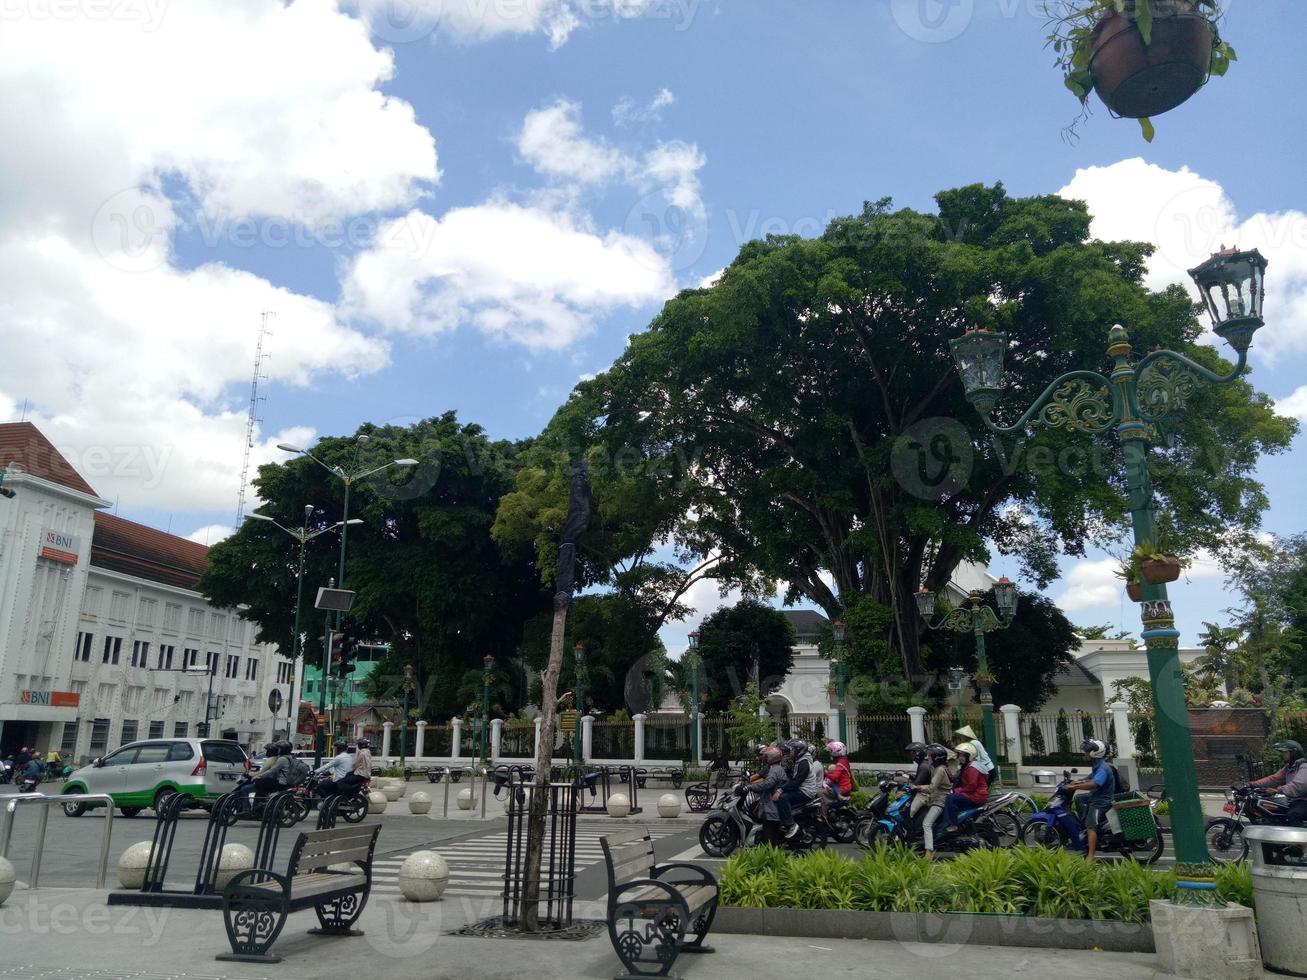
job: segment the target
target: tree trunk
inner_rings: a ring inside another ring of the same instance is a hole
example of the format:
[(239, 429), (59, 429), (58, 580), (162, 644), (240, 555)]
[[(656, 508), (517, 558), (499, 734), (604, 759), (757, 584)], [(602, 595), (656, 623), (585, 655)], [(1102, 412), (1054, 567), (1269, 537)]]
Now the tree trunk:
[[(539, 932), (539, 907), (540, 877), (555, 733), (557, 725), (557, 690), (565, 640), (565, 628), (570, 596), (556, 596), (549, 659), (542, 678), (542, 714), (541, 735), (535, 762), (534, 788), (531, 794), (528, 818), (523, 907), (521, 911), (521, 930), (527, 932)], [(580, 737), (579, 718), (576, 737)]]

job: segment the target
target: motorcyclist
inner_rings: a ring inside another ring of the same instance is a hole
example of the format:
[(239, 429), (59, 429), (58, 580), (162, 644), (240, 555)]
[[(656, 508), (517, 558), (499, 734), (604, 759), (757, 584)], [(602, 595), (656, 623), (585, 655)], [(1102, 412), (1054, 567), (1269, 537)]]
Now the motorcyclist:
[(909, 813), (911, 818), (914, 818), (925, 804), (926, 796), (919, 791), (931, 783), (934, 768), (932, 764), (927, 744), (914, 741), (905, 746), (905, 750), (915, 764), (915, 771), (910, 781), (910, 792), (914, 793)]
[(353, 771), (355, 759), (356, 746), (352, 742), (346, 744), (337, 755), (316, 770), (316, 774), (326, 777), (318, 783), (318, 792), (324, 798), (340, 791), (340, 782)]
[(1115, 799), (1116, 785), (1115, 771), (1107, 761), (1107, 745), (1099, 739), (1084, 739), (1080, 749), (1093, 764), (1089, 779), (1066, 784), (1065, 789), (1069, 792), (1088, 791), (1088, 795), (1078, 802), (1081, 820), (1086, 830), (1087, 848), (1086, 856), (1091, 862), (1095, 858), (1098, 840), (1098, 831)]
[(278, 790), (284, 786), (290, 767), (290, 747), (288, 742), (275, 741), (266, 746), (266, 756), (259, 770), (253, 774), (252, 781), (256, 800), (262, 800), (271, 792)]
[(792, 838), (798, 830), (793, 814), (795, 808), (800, 808), (817, 797), (822, 789), (823, 771), (812, 755), (810, 746), (800, 739), (786, 743), (792, 763), (789, 772), (789, 778), (784, 786), (779, 800), (781, 821), (785, 838)]
[(945, 833), (956, 831), (958, 818), (962, 812), (985, 804), (988, 799), (988, 782), (974, 763), (972, 755), (975, 747), (971, 742), (954, 747), (954, 754), (958, 757), (959, 769), (953, 780), (953, 791), (948, 794), (944, 802)]
[(345, 793), (354, 792), (371, 779), (372, 773), (372, 756), (370, 739), (366, 737), (359, 737), (356, 741), (357, 749), (355, 754), (352, 772), (341, 779), (337, 785), (338, 792)]
[(26, 781), (30, 780), (34, 785), (40, 782), (44, 771), (44, 767), (38, 755), (31, 754), (24, 765), (20, 779), (20, 784)]
[(991, 781), (995, 766), (985, 747), (969, 724), (965, 725), (955, 731), (954, 734), (969, 742), (975, 750), (971, 753), (972, 764), (985, 779), (987, 785)]
[(833, 759), (833, 764), (826, 769), (826, 775), (825, 786), (836, 800), (846, 798), (852, 794), (855, 788), (847, 748), (841, 741), (829, 741), (825, 747)]
[(1250, 787), (1273, 788), (1281, 789), (1286, 798), (1291, 802), (1286, 816), (1290, 822), (1307, 823), (1307, 765), (1304, 761), (1304, 750), (1299, 742), (1292, 740), (1284, 740), (1275, 744), (1274, 750), (1279, 753), (1285, 765), (1279, 772), (1249, 783)]
[(762, 830), (759, 837), (760, 843), (779, 844), (781, 840), (779, 799), (781, 788), (788, 779), (788, 775), (783, 765), (784, 751), (776, 745), (763, 746), (759, 754), (763, 771), (750, 777), (750, 789), (760, 793), (760, 815)]
[(931, 779), (928, 785), (911, 787), (914, 794), (913, 806), (916, 807), (919, 799), (926, 810), (922, 825), (924, 855), (928, 860), (934, 857), (934, 824), (943, 813), (945, 804), (952, 787), (953, 776), (948, 766), (948, 751), (943, 745), (933, 744), (928, 747), (928, 758), (932, 765)]

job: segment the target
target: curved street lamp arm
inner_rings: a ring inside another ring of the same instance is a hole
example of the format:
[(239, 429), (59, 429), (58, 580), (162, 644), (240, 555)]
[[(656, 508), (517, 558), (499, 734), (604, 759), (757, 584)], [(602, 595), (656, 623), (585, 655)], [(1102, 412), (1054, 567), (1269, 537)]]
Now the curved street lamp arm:
[(1213, 384), (1227, 384), (1237, 379), (1245, 370), (1247, 363), (1247, 351), (1241, 351), (1234, 369), (1226, 375), (1221, 375), (1214, 372), (1184, 355), (1167, 349), (1150, 352), (1135, 366), (1136, 373), (1141, 376), (1144, 370), (1154, 364), (1166, 361), (1175, 362), (1183, 369), (1193, 372)]
[(375, 474), (395, 465), (397, 461), (392, 461), (364, 472), (357, 473), (349, 477), (349, 481), (358, 481)]
[(950, 629), (961, 633), (970, 632), (974, 629), (972, 609), (967, 606), (960, 606), (947, 613), (934, 623), (927, 623), (931, 630)]
[[(988, 413), (981, 412), (982, 419), (989, 430), (999, 435), (1020, 435), (1037, 418), (1044, 425), (1089, 431), (1104, 431), (1116, 422), (1117, 410), (1111, 382), (1101, 374), (1087, 370), (1076, 370), (1065, 374), (1053, 381), (1026, 411), (1017, 422), (1009, 426), (996, 425)], [(1058, 408), (1056, 413), (1048, 413), (1049, 408)]]
[(330, 466), (306, 450), (303, 450), (302, 455), (312, 460), (325, 469), (334, 476), (349, 483), (349, 479), (339, 467), (334, 467)]

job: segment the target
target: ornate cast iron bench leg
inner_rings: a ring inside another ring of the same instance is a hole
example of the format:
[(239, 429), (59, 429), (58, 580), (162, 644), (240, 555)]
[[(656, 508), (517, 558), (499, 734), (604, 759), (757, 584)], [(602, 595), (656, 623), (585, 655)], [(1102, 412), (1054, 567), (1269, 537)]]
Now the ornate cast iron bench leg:
[(314, 910), (320, 924), (319, 928), (309, 930), (310, 935), (340, 936), (364, 936), (363, 931), (352, 929), (353, 925), (361, 915), (367, 899), (367, 891), (339, 896), (329, 902), (315, 906)]
[[(617, 976), (614, 980), (643, 980), (650, 977), (678, 979), (670, 972), (682, 948), (689, 914), (683, 899), (669, 889), (671, 893), (667, 899), (648, 899), (632, 903), (617, 901), (609, 915), (609, 934), (615, 950), (626, 972)], [(652, 960), (645, 955), (648, 950), (652, 952)]]
[[(224, 924), (233, 953), (217, 955), (216, 960), (227, 961), (277, 963), (283, 958), (268, 952), (280, 934), (288, 916), (288, 899), (289, 881), (282, 875), (258, 869), (239, 873), (223, 891), (223, 908)], [(280, 890), (250, 887), (268, 881), (277, 881)]]

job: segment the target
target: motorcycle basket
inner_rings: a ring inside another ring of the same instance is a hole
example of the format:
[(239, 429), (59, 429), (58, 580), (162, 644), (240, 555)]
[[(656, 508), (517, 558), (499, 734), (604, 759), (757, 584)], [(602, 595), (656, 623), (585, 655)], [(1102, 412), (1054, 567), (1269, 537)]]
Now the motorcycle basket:
[(1140, 797), (1134, 793), (1118, 795), (1113, 805), (1108, 811), (1107, 820), (1110, 828), (1127, 842), (1146, 841), (1156, 838), (1157, 833), (1157, 825), (1148, 800)]

